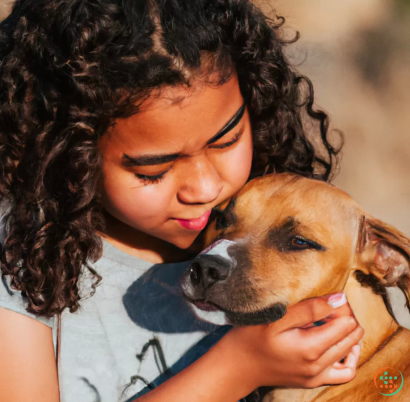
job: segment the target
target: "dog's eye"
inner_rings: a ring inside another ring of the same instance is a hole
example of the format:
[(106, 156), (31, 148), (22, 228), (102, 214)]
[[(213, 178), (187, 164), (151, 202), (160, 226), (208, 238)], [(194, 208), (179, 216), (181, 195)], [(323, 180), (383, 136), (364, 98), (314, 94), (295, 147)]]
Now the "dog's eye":
[(291, 245), (298, 248), (309, 248), (311, 247), (309, 243), (304, 239), (297, 237), (293, 237), (291, 240)]
[(231, 198), (227, 206), (222, 210), (217, 207), (212, 210), (211, 220), (215, 219), (215, 230), (221, 230), (226, 229), (232, 225), (234, 225), (236, 221), (236, 216), (233, 210), (235, 203), (235, 198)]
[(325, 250), (322, 246), (317, 243), (313, 241), (300, 236), (295, 236), (290, 239), (291, 248), (294, 250), (303, 250), (308, 249)]
[(228, 228), (230, 225), (228, 221), (227, 217), (225, 214), (221, 213), (216, 217), (216, 221), (215, 226), (216, 230), (220, 230)]

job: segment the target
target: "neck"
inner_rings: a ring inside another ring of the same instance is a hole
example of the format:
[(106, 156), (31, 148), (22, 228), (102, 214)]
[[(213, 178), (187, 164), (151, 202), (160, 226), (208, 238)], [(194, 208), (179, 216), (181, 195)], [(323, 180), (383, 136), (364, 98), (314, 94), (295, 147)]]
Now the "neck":
[(347, 281), (344, 291), (345, 292), (349, 303), (359, 323), (364, 329), (365, 333), (362, 342), (361, 352), (358, 364), (359, 367), (374, 355), (380, 346), (398, 329), (399, 325), (391, 316), (387, 310), (381, 295), (376, 295), (370, 287), (365, 287), (359, 283), (352, 272)]
[(186, 261), (196, 255), (190, 250), (183, 250), (168, 242), (142, 232), (118, 220), (106, 212), (105, 217), (106, 224), (104, 231), (98, 234), (106, 241), (122, 251), (138, 258), (154, 263), (166, 263)]

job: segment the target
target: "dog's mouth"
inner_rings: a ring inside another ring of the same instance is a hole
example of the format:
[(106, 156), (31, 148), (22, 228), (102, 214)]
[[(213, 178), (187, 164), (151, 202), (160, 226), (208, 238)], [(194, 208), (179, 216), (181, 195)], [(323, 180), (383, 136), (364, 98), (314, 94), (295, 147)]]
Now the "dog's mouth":
[(268, 324), (272, 323), (282, 318), (286, 314), (287, 308), (285, 304), (280, 303), (276, 303), (271, 306), (258, 310), (251, 312), (225, 311), (226, 316), (228, 320), (232, 325), (239, 326), (257, 325)]
[(190, 300), (188, 297), (187, 300), (199, 309), (208, 312), (214, 312), (219, 311), (225, 314), (227, 321), (230, 325), (241, 326), (255, 325), (270, 324), (280, 319), (286, 314), (287, 308), (285, 304), (280, 303), (276, 303), (271, 306), (252, 312), (241, 312), (223, 308), (212, 302), (201, 300)]
[(189, 302), (196, 306), (199, 309), (205, 311), (216, 311), (221, 310), (222, 312), (222, 309), (217, 306), (216, 305), (209, 302), (198, 300), (195, 301), (189, 300)]

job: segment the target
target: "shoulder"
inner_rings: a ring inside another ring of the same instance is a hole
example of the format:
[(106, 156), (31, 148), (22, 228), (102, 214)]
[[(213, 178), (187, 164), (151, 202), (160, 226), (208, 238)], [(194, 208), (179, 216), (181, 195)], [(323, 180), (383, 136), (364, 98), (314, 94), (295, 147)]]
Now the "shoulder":
[(1, 380), (0, 395), (0, 401), (29, 401), (58, 402), (58, 385), (56, 368), (54, 335), (52, 330), (38, 321), (0, 307), (0, 356), (0, 376)]
[[(0, 276), (0, 308), (2, 308), (23, 314), (36, 320), (52, 328), (54, 327), (54, 318), (38, 317), (26, 311), (27, 305), (27, 301), (20, 292), (12, 289), (8, 278), (6, 277)], [(0, 202), (0, 251), (7, 233), (7, 218), (12, 205), (9, 199), (2, 199)]]
[(4, 308), (24, 315), (34, 319), (46, 325), (51, 328), (54, 328), (55, 322), (55, 318), (41, 317), (35, 315), (30, 313), (26, 311), (27, 305), (27, 301), (24, 296), (20, 292), (15, 290), (10, 287), (9, 281), (7, 277), (0, 277), (0, 308)]

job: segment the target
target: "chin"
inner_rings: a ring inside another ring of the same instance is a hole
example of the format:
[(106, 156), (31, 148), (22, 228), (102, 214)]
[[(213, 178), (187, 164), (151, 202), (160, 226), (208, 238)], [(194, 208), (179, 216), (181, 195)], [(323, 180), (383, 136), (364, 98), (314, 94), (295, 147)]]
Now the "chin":
[(190, 249), (193, 245), (196, 239), (196, 236), (195, 238), (189, 239), (178, 239), (177, 241), (173, 240), (172, 243), (173, 244), (177, 247), (181, 249), (186, 250)]
[(162, 239), (172, 244), (181, 249), (186, 250), (192, 247), (200, 234), (200, 232), (199, 232), (189, 235), (191, 236), (172, 237), (168, 239)]

